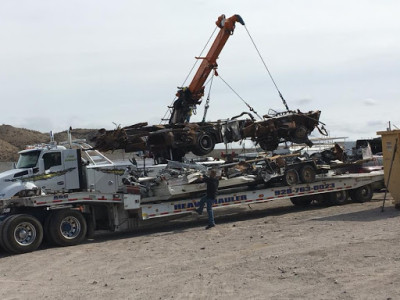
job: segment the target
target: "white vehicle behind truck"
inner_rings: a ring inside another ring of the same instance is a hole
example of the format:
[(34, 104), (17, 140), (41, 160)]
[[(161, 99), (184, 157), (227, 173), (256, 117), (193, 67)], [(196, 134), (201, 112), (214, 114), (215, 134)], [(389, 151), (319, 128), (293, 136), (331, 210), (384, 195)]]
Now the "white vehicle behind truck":
[[(0, 200), (0, 247), (7, 252), (16, 254), (34, 251), (41, 245), (44, 239), (53, 245), (66, 246), (79, 244), (88, 236), (92, 236), (96, 230), (127, 231), (138, 228), (139, 222), (151, 219), (189, 214), (199, 205), (200, 193), (194, 193), (177, 198), (148, 195), (148, 191), (142, 192), (143, 184), (134, 184), (129, 180), (126, 171), (131, 167), (115, 165), (100, 153), (89, 154), (90, 148), (82, 145), (75, 150), (72, 146), (80, 143), (70, 143), (63, 146), (56, 145), (37, 147), (20, 152), (21, 157), (16, 170), (8, 171), (2, 174), (1, 184), (7, 185), (4, 194), (11, 195)], [(294, 205), (307, 205), (315, 200), (332, 204), (344, 204), (351, 195), (353, 201), (363, 202), (371, 199), (373, 193), (372, 184), (383, 180), (383, 170), (366, 174), (353, 174), (334, 176), (330, 173), (319, 176), (315, 182), (267, 187), (260, 183), (251, 189), (241, 183), (219, 191), (219, 195), (214, 204), (216, 208), (290, 198)], [(47, 165), (47, 155), (59, 157), (56, 165)], [(202, 191), (204, 183), (192, 183), (198, 186), (198, 191)], [(32, 163), (24, 165), (23, 162), (29, 161), (33, 156)], [(145, 183), (149, 178), (143, 178), (141, 183)], [(85, 154), (89, 160), (84, 159)], [(52, 181), (51, 185), (47, 180)]]

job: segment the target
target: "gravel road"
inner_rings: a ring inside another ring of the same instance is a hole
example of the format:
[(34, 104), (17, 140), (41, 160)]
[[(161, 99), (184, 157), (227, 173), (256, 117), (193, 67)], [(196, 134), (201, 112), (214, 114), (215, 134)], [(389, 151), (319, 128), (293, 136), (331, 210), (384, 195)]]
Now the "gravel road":
[(306, 209), (293, 206), (288, 199), (262, 204), (215, 211), (217, 226), (210, 230), (205, 230), (206, 216), (191, 215), (179, 220), (157, 223), (130, 234), (101, 234), (81, 245), (66, 248), (44, 247), (32, 253), (10, 256), (0, 252), (0, 299), (209, 299), (400, 299), (400, 248), (399, 211), (395, 209), (391, 201), (387, 201), (385, 211), (381, 212), (383, 193), (379, 193), (369, 202), (327, 207), (313, 206)]

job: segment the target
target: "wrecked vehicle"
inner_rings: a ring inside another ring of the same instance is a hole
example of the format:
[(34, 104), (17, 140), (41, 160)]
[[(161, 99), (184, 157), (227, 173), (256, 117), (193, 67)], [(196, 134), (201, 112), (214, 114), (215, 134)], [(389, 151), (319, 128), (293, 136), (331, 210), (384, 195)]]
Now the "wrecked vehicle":
[(257, 121), (252, 118), (242, 119), (233, 118), (228, 120), (220, 120), (216, 122), (185, 123), (181, 124), (153, 125), (148, 126), (146, 122), (110, 131), (101, 130), (93, 140), (95, 148), (101, 151), (123, 149), (127, 152), (144, 151), (149, 150), (160, 163), (162, 159), (168, 159), (180, 161), (186, 153), (191, 152), (196, 155), (201, 156), (208, 154), (213, 150), (216, 144), (237, 142), (246, 139), (250, 139), (266, 151), (271, 151), (276, 149), (280, 143), (285, 142), (303, 143), (309, 146), (313, 146), (308, 137), (314, 128), (318, 128), (320, 111), (313, 111), (306, 113), (290, 111), (273, 115), (265, 115), (263, 120)]
[[(216, 144), (237, 142), (248, 138), (259, 145), (263, 150), (270, 151), (275, 150), (280, 142), (304, 143), (309, 146), (313, 145), (307, 136), (317, 127), (322, 133), (318, 126), (321, 112), (317, 110), (304, 113), (299, 111), (290, 111), (282, 95), (278, 90), (280, 96), (288, 111), (280, 113), (274, 112), (261, 117), (244, 101), (248, 107), (260, 120), (256, 121), (252, 114), (246, 112), (226, 120), (221, 120), (214, 122), (206, 122), (205, 119), (209, 103), (207, 98), (202, 122), (190, 122), (190, 118), (197, 105), (201, 104), (207, 79), (212, 71), (214, 76), (218, 76), (217, 69), (217, 59), (229, 37), (233, 35), (236, 22), (245, 25), (243, 20), (238, 14), (226, 19), (225, 15), (221, 15), (216, 22), (219, 32), (205, 57), (196, 57), (202, 61), (190, 84), (186, 87), (178, 87), (177, 97), (170, 108), (170, 117), (166, 125), (148, 125), (148, 123), (140, 123), (110, 131), (100, 130), (97, 136), (91, 141), (95, 143), (94, 148), (103, 151), (122, 149), (126, 152), (143, 151), (151, 152), (157, 164), (169, 160), (181, 161), (186, 153), (190, 152), (201, 157), (211, 152)], [(249, 118), (241, 119), (246, 113)]]

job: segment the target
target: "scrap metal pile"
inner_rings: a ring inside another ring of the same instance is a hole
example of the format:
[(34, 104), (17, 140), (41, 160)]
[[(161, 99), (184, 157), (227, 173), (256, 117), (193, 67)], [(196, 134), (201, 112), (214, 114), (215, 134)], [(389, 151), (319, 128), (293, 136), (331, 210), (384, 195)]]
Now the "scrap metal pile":
[[(300, 183), (310, 183), (315, 181), (316, 176), (324, 174), (329, 170), (329, 166), (318, 164), (312, 159), (296, 154), (269, 156), (262, 154), (258, 158), (245, 161), (238, 161), (231, 163), (226, 163), (219, 161), (218, 165), (210, 167), (217, 170), (217, 174), (220, 179), (219, 190), (242, 187), (254, 187), (259, 184), (268, 185), (292, 185)], [(137, 191), (141, 194), (143, 202), (152, 202), (183, 198), (190, 196), (195, 196), (204, 193), (206, 186), (201, 177), (207, 173), (210, 168), (199, 163), (191, 162), (187, 162), (183, 163), (174, 161), (169, 161), (167, 165), (149, 172), (134, 166), (128, 168), (124, 176), (123, 182), (126, 188), (132, 186), (137, 188)]]
[(156, 169), (143, 170), (136, 165), (127, 169), (123, 182), (125, 187), (135, 187), (137, 192), (141, 194), (143, 202), (154, 202), (189, 197), (200, 196), (205, 192), (206, 186), (202, 178), (211, 168), (217, 171), (217, 175), (220, 180), (219, 190), (245, 187), (243, 188), (254, 187), (261, 184), (267, 186), (288, 186), (302, 183), (309, 184), (315, 181), (317, 177), (325, 176), (329, 171), (333, 174), (351, 173), (354, 166), (366, 161), (367, 159), (359, 160), (346, 156), (343, 148), (336, 143), (333, 147), (310, 155), (298, 152), (284, 155), (276, 155), (272, 156), (260, 152), (257, 158), (243, 161), (237, 161), (229, 163), (217, 160), (213, 166), (202, 165), (202, 162), (183, 162), (170, 161), (165, 166), (161, 166)]

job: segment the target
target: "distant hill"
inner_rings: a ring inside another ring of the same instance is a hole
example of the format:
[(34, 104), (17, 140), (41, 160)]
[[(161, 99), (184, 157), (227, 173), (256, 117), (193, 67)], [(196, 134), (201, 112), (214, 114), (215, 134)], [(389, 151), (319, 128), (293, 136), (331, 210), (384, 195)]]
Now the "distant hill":
[[(35, 144), (46, 143), (50, 141), (49, 133), (42, 133), (37, 131), (21, 128), (17, 128), (10, 125), (6, 125), (2, 124), (4, 125), (0, 125), (0, 161), (17, 161), (18, 157), (18, 151), (25, 149), (26, 146)], [(94, 129), (72, 129), (72, 135), (73, 139), (86, 139), (88, 142), (98, 131)], [(67, 131), (62, 131), (64, 132), (55, 133), (54, 137), (57, 142), (67, 141)]]

